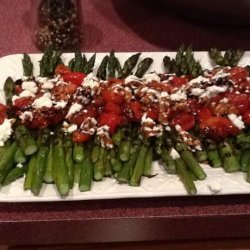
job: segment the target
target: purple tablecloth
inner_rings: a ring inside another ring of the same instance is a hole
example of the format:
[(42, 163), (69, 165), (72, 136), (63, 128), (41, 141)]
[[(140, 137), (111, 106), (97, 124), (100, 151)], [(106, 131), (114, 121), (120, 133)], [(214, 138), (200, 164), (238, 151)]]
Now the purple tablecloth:
[[(243, 196), (229, 196), (156, 198), (152, 199), (134, 199), (95, 201), (17, 204), (8, 204), (0, 203), (0, 244), (44, 244), (122, 241), (157, 240), (190, 239), (232, 238), (250, 237), (250, 195)], [(190, 44), (197, 50), (205, 50), (214, 45), (224, 49), (232, 47), (250, 48), (249, 28), (229, 27), (214, 27), (207, 24), (201, 24), (177, 15), (168, 8), (158, 4), (153, 0), (151, 5), (145, 1), (123, 0), (81, 0), (84, 20), (84, 43), (82, 47), (82, 51), (109, 51), (113, 48), (117, 51), (163, 51), (176, 50), (181, 43)], [(1, 0), (0, 7), (0, 56), (25, 52), (30, 53), (38, 51), (32, 42), (31, 13), (31, 1), (25, 0)]]

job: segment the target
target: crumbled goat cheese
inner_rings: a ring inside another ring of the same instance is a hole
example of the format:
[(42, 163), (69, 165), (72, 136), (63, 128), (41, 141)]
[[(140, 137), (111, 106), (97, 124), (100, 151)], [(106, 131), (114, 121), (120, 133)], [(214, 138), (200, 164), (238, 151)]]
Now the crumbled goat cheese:
[(35, 97), (35, 94), (29, 90), (23, 90), (19, 95), (20, 99), (22, 97)]
[(180, 154), (173, 148), (171, 148), (170, 153), (170, 155), (174, 160), (180, 158)]
[(51, 108), (53, 104), (52, 100), (51, 99), (51, 94), (49, 93), (45, 93), (44, 95), (39, 98), (35, 100), (34, 101), (32, 105), (33, 108), (38, 109), (44, 107)]
[(65, 108), (67, 104), (67, 102), (65, 101), (60, 101), (58, 102), (54, 102), (55, 106), (53, 107), (58, 108)]
[(69, 126), (66, 130), (68, 133), (72, 133), (77, 130), (77, 125), (75, 124), (73, 124)]
[(18, 168), (22, 168), (23, 166), (23, 164), (21, 163), (19, 163), (15, 166)]
[(233, 125), (240, 129), (244, 129), (245, 127), (244, 122), (242, 120), (242, 116), (237, 116), (234, 114), (229, 114), (228, 116), (229, 120), (233, 123)]
[(212, 75), (212, 80), (216, 80), (215, 81), (221, 78), (224, 78), (230, 75), (230, 73), (226, 73), (222, 71), (224, 70), (222, 70), (218, 71), (213, 77)]
[(12, 119), (5, 119), (3, 123), (0, 126), (0, 146), (4, 146), (4, 144), (10, 137), (12, 133)]
[(19, 96), (15, 95), (12, 97), (12, 103), (14, 103), (17, 99), (21, 98)]
[(93, 73), (91, 73), (87, 75), (84, 79), (82, 85), (84, 87), (88, 87), (92, 89), (95, 88), (99, 88), (100, 84), (100, 83), (96, 77), (94, 77)]
[(202, 83), (208, 82), (209, 80), (209, 79), (202, 76), (198, 76), (198, 77), (191, 80), (188, 84), (190, 86), (196, 85), (200, 85)]
[(228, 86), (217, 86), (213, 85), (215, 86), (210, 86), (206, 88), (206, 92), (200, 97), (206, 97), (210, 98), (215, 96), (219, 94), (220, 93), (226, 92), (228, 88), (226, 87)]
[(198, 88), (192, 88), (191, 91), (191, 95), (198, 96), (202, 95), (205, 91), (204, 89)]
[(33, 93), (34, 94), (36, 94), (38, 90), (38, 88), (35, 82), (31, 81), (24, 81), (22, 84), (22, 88), (23, 90), (27, 90)]
[(187, 96), (186, 92), (181, 90), (180, 88), (176, 93), (170, 95), (170, 100), (173, 101), (178, 101), (187, 100)]
[(129, 75), (129, 76), (125, 78), (125, 84), (127, 84), (134, 81), (139, 82), (141, 82), (139, 78), (137, 76), (133, 75)]
[(67, 114), (66, 118), (68, 118), (74, 114), (80, 111), (83, 107), (81, 104), (75, 103), (73, 104), (72, 104)]
[(213, 179), (208, 182), (208, 187), (211, 191), (212, 193), (216, 193), (220, 192), (222, 187), (221, 186), (221, 180), (219, 179)]
[(52, 89), (54, 87), (54, 83), (51, 81), (49, 80), (45, 82), (42, 84), (42, 89)]
[(145, 74), (143, 77), (143, 79), (147, 82), (145, 83), (149, 83), (153, 81), (160, 82), (161, 79), (160, 78), (158, 75), (159, 74), (153, 73), (148, 73), (150, 74)]
[(34, 120), (33, 119), (33, 113), (29, 111), (26, 111), (24, 112), (19, 116), (22, 121), (23, 119), (23, 121), (27, 119), (30, 121)]
[(45, 83), (49, 80), (48, 79), (47, 77), (41, 77), (39, 76), (35, 78), (36, 81), (40, 83)]
[(169, 96), (168, 92), (164, 91), (160, 93), (160, 98), (168, 98)]

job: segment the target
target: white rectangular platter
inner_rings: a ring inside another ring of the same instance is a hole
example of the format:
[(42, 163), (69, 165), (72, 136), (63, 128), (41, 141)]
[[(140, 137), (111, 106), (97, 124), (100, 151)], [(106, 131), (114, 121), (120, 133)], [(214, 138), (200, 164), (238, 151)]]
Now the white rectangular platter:
[[(157, 175), (152, 178), (143, 177), (140, 187), (131, 187), (126, 184), (118, 184), (115, 179), (107, 178), (100, 182), (94, 182), (91, 191), (87, 192), (80, 192), (76, 184), (67, 197), (61, 198), (53, 185), (44, 185), (42, 190), (40, 196), (36, 197), (29, 191), (23, 191), (23, 179), (20, 179), (8, 186), (0, 189), (0, 202), (38, 202), (53, 201), (86, 200), (108, 199), (131, 198), (161, 197), (176, 196), (187, 196), (184, 186), (176, 175), (167, 175), (162, 166), (157, 163), (153, 163), (153, 174)], [(202, 165), (207, 175), (206, 180), (194, 182), (197, 188), (197, 195), (216, 195), (245, 194), (250, 194), (250, 184), (245, 181), (245, 174), (240, 172), (231, 174), (225, 173), (223, 169), (214, 169), (206, 165)], [(9, 75), (15, 80), (19, 79), (22, 75), (22, 59), (23, 55), (19, 54), (4, 57), (0, 59), (0, 102), (4, 102), (3, 84)], [(141, 55), (142, 59), (146, 57), (152, 57), (154, 62), (150, 70), (159, 73), (163, 72), (162, 58), (166, 55), (172, 57), (176, 56), (174, 52), (146, 52)], [(210, 68), (214, 65), (212, 65), (207, 52), (196, 52), (195, 56), (201, 63), (204, 68)], [(39, 61), (42, 55), (40, 54), (32, 54), (31, 57), (35, 67), (35, 75), (39, 74)], [(250, 64), (250, 52), (246, 52), (239, 64), (243, 66)], [(130, 56), (135, 53), (116, 53), (122, 63)], [(103, 57), (106, 53), (98, 53), (95, 68), (97, 69)], [(62, 58), (66, 64), (73, 56), (73, 54), (64, 54)], [(86, 57), (90, 57), (93, 53), (86, 53)]]

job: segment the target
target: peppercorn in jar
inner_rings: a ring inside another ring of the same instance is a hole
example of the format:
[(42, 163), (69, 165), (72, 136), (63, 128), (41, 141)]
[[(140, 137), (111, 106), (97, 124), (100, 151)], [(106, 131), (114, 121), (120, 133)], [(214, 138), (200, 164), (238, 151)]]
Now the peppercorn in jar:
[(81, 26), (81, 9), (80, 0), (41, 0), (39, 1), (32, 1), (35, 5), (37, 12), (35, 19), (35, 42), (38, 48), (42, 50), (49, 46), (51, 46), (56, 49), (61, 49), (65, 51), (72, 51), (75, 49), (80, 48), (81, 44), (82, 37)]

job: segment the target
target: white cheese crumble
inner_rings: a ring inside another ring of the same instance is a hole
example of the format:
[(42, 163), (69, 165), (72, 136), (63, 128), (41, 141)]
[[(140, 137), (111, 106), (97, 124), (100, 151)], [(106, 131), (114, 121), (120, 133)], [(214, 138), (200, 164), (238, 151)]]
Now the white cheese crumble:
[(4, 144), (10, 137), (12, 133), (12, 119), (5, 119), (3, 123), (0, 126), (0, 146), (4, 146)]
[(15, 166), (18, 168), (22, 168), (23, 166), (23, 164), (21, 163), (19, 163)]
[(211, 191), (212, 193), (216, 193), (220, 192), (222, 187), (221, 186), (221, 180), (219, 179), (213, 179), (208, 182), (208, 187)]
[(170, 95), (170, 100), (173, 101), (178, 101), (187, 100), (187, 96), (186, 92), (181, 90), (180, 88), (176, 93)]
[(54, 83), (51, 81), (49, 80), (45, 82), (42, 84), (42, 89), (52, 89), (54, 87)]
[(198, 88), (192, 88), (191, 91), (191, 95), (198, 96), (202, 95), (205, 91), (204, 89)]
[(139, 78), (137, 76), (133, 75), (129, 75), (129, 76), (125, 78), (125, 84), (127, 84), (134, 81), (139, 82), (141, 82)]
[(171, 148), (170, 151), (170, 155), (174, 160), (180, 158), (180, 154), (173, 148)]
[(222, 71), (224, 70), (222, 70), (218, 71), (213, 77), (212, 75), (212, 79), (216, 81), (217, 80), (221, 78), (224, 78), (230, 75), (230, 73), (226, 73)]
[(75, 103), (73, 104), (72, 104), (66, 116), (66, 118), (68, 118), (74, 114), (80, 111), (83, 107), (81, 104)]
[(94, 77), (93, 73), (91, 73), (87, 75), (84, 79), (82, 85), (84, 87), (88, 87), (92, 89), (95, 88), (99, 88), (100, 84), (100, 83), (96, 77)]
[(198, 77), (191, 80), (188, 84), (190, 86), (196, 85), (200, 85), (202, 83), (208, 82), (209, 80), (209, 79), (202, 76), (198, 76)]
[(160, 82), (160, 76), (159, 78), (158, 74), (154, 73), (148, 73), (150, 74), (146, 74), (143, 76), (143, 80), (147, 81), (145, 82), (148, 83), (149, 83), (153, 81)]
[(24, 81), (22, 84), (22, 88), (23, 90), (27, 90), (33, 93), (34, 94), (36, 94), (38, 90), (38, 88), (35, 82), (31, 81)]
[(75, 124), (71, 124), (73, 125), (70, 125), (66, 128), (64, 130), (65, 132), (72, 133), (77, 130), (77, 125)]
[(23, 119), (23, 121), (27, 119), (30, 121), (34, 120), (33, 119), (33, 113), (29, 111), (26, 111), (24, 112), (19, 116), (22, 121)]
[(229, 114), (228, 117), (229, 119), (233, 124), (235, 126), (239, 129), (240, 129), (240, 130), (245, 128), (244, 122), (242, 120), (242, 116), (237, 116), (234, 114)]
[(62, 109), (66, 107), (67, 103), (66, 101), (61, 101), (57, 102), (54, 102), (55, 106), (53, 107), (58, 108), (62, 108)]
[(32, 105), (33, 108), (38, 109), (44, 107), (51, 108), (53, 104), (52, 100), (51, 99), (51, 94), (49, 93), (45, 93), (44, 95), (39, 98), (35, 100), (34, 101)]
[(220, 86), (212, 85), (214, 86), (210, 86), (206, 88), (206, 92), (200, 97), (204, 97), (207, 96), (209, 98), (213, 97), (219, 94), (220, 93), (226, 92), (228, 88), (226, 87), (228, 86)]
[(39, 76), (35, 78), (36, 81), (40, 83), (45, 83), (49, 80), (48, 79), (47, 77), (41, 77)]
[(35, 97), (35, 94), (29, 90), (23, 90), (19, 95), (20, 99), (22, 97)]

